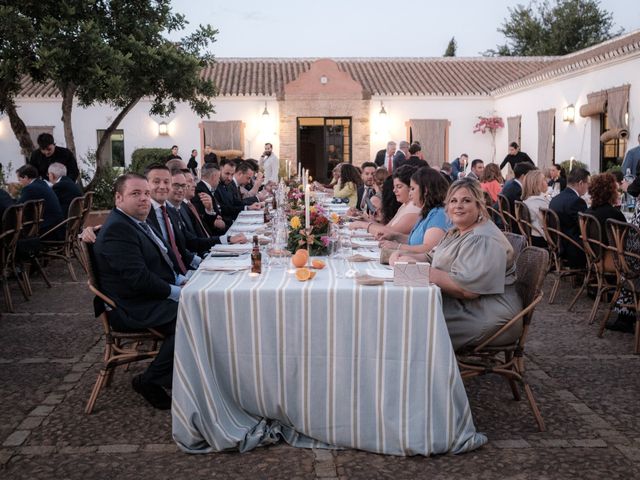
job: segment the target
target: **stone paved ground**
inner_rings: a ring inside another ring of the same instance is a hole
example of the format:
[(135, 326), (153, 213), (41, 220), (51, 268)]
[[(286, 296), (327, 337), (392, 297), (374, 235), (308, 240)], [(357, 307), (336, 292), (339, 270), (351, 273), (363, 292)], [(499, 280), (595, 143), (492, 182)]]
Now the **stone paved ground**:
[[(99, 327), (91, 314), (91, 297), (83, 282), (71, 283), (67, 271), (54, 264), (50, 268), (51, 277), (59, 279), (51, 290), (35, 280), (36, 296), (24, 303), (14, 285), (15, 314), (1, 314), (0, 328), (0, 479), (78, 479), (191, 478), (271, 478), (278, 479), (349, 478), (372, 479), (380, 478), (523, 479), (619, 479), (640, 478), (640, 418), (636, 410), (640, 385), (640, 357), (632, 355), (632, 335), (608, 331), (603, 339), (596, 338), (596, 326), (585, 324), (590, 302), (583, 297), (573, 314), (561, 307), (544, 304), (538, 310), (528, 346), (528, 375), (549, 431), (539, 434), (526, 402), (513, 402), (506, 382), (496, 378), (475, 379), (466, 384), (477, 428), (488, 435), (490, 443), (477, 451), (458, 456), (397, 458), (350, 450), (333, 452), (295, 449), (282, 444), (255, 450), (247, 454), (229, 453), (191, 456), (178, 451), (171, 439), (169, 413), (155, 411), (130, 389), (130, 382), (141, 366), (117, 373), (111, 387), (100, 396), (94, 414), (87, 416), (82, 411), (98, 370), (102, 346)], [(562, 288), (557, 303), (565, 305), (572, 291), (567, 283)]]

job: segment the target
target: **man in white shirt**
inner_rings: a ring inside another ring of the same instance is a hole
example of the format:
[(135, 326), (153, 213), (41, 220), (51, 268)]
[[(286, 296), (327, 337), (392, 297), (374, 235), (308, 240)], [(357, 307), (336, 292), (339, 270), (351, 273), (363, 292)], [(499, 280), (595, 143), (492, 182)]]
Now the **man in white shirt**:
[(273, 147), (271, 143), (265, 143), (265, 147), (264, 152), (260, 158), (260, 164), (264, 171), (264, 177), (267, 182), (271, 182), (277, 184), (279, 180), (279, 160), (277, 156), (273, 153)]

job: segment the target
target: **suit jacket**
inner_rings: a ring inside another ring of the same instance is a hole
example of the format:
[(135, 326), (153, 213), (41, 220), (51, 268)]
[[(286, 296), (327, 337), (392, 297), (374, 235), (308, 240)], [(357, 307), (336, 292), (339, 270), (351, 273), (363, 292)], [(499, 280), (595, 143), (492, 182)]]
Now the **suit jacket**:
[[(364, 185), (360, 185), (357, 189), (357, 199), (356, 208), (366, 213), (368, 213), (368, 208), (365, 204), (365, 207), (361, 209), (365, 187)], [(375, 193), (375, 192), (372, 186), (369, 190), (369, 193), (368, 198), (371, 198)]]
[(62, 212), (65, 218), (67, 218), (70, 203), (76, 198), (82, 196), (82, 193), (78, 185), (67, 176), (64, 176), (59, 179), (60, 180), (51, 187), (59, 200)]
[(115, 208), (110, 214), (98, 233), (96, 242), (93, 248), (96, 271), (100, 289), (117, 303), (117, 309), (109, 313), (110, 320), (114, 315), (130, 328), (140, 329), (162, 325), (176, 319), (177, 303), (167, 298), (176, 279), (173, 267), (162, 253), (158, 244), (138, 225), (130, 218)]
[[(39, 178), (23, 188), (17, 203), (23, 203), (29, 200), (44, 199), (43, 222), (40, 227), (40, 234), (44, 233), (65, 219), (58, 198), (53, 191), (45, 181)], [(52, 239), (60, 238), (64, 236), (64, 231), (60, 228)]]
[(178, 227), (182, 232), (185, 239), (185, 244), (188, 250), (195, 252), (200, 256), (203, 256), (213, 246), (220, 243), (220, 240), (218, 236), (207, 237), (206, 235), (201, 235), (197, 232), (202, 230), (197, 221), (191, 218), (189, 214), (194, 215), (189, 210), (187, 206), (183, 204), (179, 209), (170, 204), (169, 209), (176, 213)]
[(377, 152), (376, 155), (374, 162), (377, 166), (382, 167), (386, 166), (385, 165), (386, 153), (386, 149), (382, 149)]
[[(244, 197), (244, 199), (242, 195), (241, 188), (232, 180), (227, 186), (228, 191), (231, 192), (231, 196), (233, 200), (234, 204), (238, 205), (247, 206), (259, 202), (258, 198), (256, 196)], [(253, 183), (251, 183), (246, 185), (247, 192), (253, 188)]]
[[(177, 248), (181, 256), (182, 261), (187, 269), (192, 269), (190, 266), (194, 257), (194, 253), (188, 249), (186, 239), (183, 230), (181, 229), (177, 211), (169, 206), (167, 211), (172, 227)], [(177, 268), (177, 261), (167, 239), (164, 238), (155, 210), (152, 206), (146, 221), (160, 239), (164, 241), (167, 248), (169, 257)]]
[(76, 159), (73, 153), (68, 149), (63, 147), (55, 146), (54, 152), (50, 157), (46, 157), (38, 150), (34, 150), (31, 155), (29, 162), (32, 165), (38, 170), (38, 173), (41, 178), (46, 179), (48, 172), (48, 167), (53, 163), (62, 163), (67, 169), (67, 175), (72, 181), (76, 181), (79, 175), (79, 171)]
[(406, 165), (415, 166), (416, 168), (429, 167), (428, 161), (424, 160), (423, 160), (416, 156), (410, 156), (407, 160), (402, 163), (401, 165)]
[(2, 217), (6, 209), (14, 204), (14, 201), (6, 190), (2, 189), (0, 189), (0, 223), (2, 218)]
[[(515, 218), (515, 200), (521, 200), (522, 192), (522, 187), (515, 179), (511, 179), (505, 183), (500, 194), (504, 195), (508, 199), (510, 212)], [(513, 231), (519, 231), (517, 224), (513, 221), (511, 221), (511, 226)]]
[(552, 199), (549, 206), (550, 209), (557, 213), (560, 223), (561, 231), (581, 244), (578, 217), (578, 212), (584, 212), (587, 208), (586, 202), (571, 188), (567, 188)]
[[(210, 235), (222, 235), (229, 227), (233, 222), (234, 217), (232, 218), (229, 214), (225, 215), (221, 206), (220, 202), (209, 188), (203, 181), (199, 181), (195, 190), (195, 195), (191, 201), (196, 208)], [(208, 214), (205, 209), (204, 205), (200, 199), (199, 193), (203, 193), (211, 197), (214, 211), (213, 215)], [(222, 230), (218, 229), (214, 223), (217, 215), (224, 220), (226, 227)]]
[(393, 160), (393, 170), (395, 173), (395, 170), (401, 166), (406, 162), (407, 158), (404, 153), (400, 150), (397, 150), (394, 155)]

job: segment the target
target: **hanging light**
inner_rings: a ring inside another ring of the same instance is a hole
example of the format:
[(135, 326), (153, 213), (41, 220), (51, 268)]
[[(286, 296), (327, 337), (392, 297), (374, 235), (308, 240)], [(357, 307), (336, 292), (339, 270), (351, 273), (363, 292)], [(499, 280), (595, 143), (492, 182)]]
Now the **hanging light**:
[(566, 107), (565, 108), (563, 114), (563, 121), (566, 122), (573, 123), (575, 119), (575, 108), (573, 104), (571, 104)]
[(382, 101), (380, 102), (381, 108), (379, 112), (379, 115), (382, 116), (386, 116), (387, 114), (386, 110), (385, 109), (383, 102)]
[(161, 135), (168, 135), (168, 125), (165, 121), (161, 121), (158, 125), (158, 134)]
[(263, 118), (268, 118), (269, 114), (269, 112), (267, 108), (267, 103), (265, 100), (265, 104), (264, 111), (262, 113)]

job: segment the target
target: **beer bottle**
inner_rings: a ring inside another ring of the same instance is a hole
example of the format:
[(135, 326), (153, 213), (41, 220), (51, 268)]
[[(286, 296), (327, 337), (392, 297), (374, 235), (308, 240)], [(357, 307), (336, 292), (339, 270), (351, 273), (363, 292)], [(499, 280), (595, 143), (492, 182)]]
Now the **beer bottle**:
[(251, 273), (261, 274), (261, 254), (259, 246), (258, 236), (254, 234), (253, 239), (253, 249), (251, 255)]

